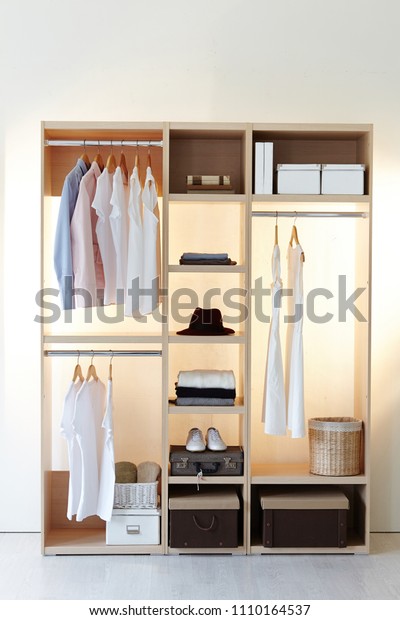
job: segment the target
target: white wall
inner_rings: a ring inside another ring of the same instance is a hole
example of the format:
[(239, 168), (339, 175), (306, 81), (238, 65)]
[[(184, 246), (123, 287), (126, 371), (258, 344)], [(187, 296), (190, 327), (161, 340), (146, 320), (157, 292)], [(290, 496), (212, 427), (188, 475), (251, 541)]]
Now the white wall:
[(400, 402), (399, 361), (400, 331), (398, 324), (400, 289), (397, 283), (399, 210), (395, 184), (400, 163), (398, 104), (400, 97), (400, 58), (398, 52), (399, 3), (395, 0), (339, 0), (329, 3), (313, 0), (204, 0), (199, 4), (184, 0), (120, 1), (113, 6), (93, 0), (60, 2), (52, 0), (18, 0), (0, 5), (1, 135), (0, 178), (5, 183), (0, 195), (2, 231), (1, 278), (4, 311), (0, 339), (0, 530), (38, 530), (40, 526), (39, 450), (40, 432), (39, 332), (33, 318), (36, 312), (34, 296), (40, 282), (40, 120), (168, 120), (277, 122), (372, 122), (375, 126), (373, 340), (373, 482), (372, 527), (379, 530), (400, 530), (400, 490), (395, 477), (399, 468)]

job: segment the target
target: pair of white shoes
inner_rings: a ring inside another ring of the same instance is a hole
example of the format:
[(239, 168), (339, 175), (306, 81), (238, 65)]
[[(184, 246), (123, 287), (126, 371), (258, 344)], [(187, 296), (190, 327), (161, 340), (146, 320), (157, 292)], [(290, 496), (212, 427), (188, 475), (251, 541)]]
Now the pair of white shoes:
[(186, 443), (186, 450), (193, 452), (202, 452), (207, 448), (213, 451), (223, 451), (227, 449), (225, 442), (222, 439), (217, 428), (211, 427), (207, 430), (206, 439), (205, 441), (202, 431), (198, 428), (194, 427), (189, 431)]

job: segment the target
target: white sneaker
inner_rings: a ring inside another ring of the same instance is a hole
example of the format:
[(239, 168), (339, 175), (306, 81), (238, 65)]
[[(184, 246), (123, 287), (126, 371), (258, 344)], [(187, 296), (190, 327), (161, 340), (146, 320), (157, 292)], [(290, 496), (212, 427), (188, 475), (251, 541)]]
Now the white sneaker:
[(193, 452), (200, 452), (206, 450), (206, 443), (205, 443), (202, 431), (198, 428), (193, 428), (189, 431), (186, 443), (186, 450)]
[(214, 427), (210, 427), (207, 431), (206, 439), (207, 441), (207, 449), (214, 451), (223, 451), (227, 449), (227, 447), (225, 443), (222, 439), (218, 430)]

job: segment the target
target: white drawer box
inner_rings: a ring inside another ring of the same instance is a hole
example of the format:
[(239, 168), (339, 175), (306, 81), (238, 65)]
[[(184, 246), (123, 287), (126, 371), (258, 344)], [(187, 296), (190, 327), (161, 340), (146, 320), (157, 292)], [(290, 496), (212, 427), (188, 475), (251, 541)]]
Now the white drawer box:
[(278, 164), (277, 169), (277, 194), (320, 194), (321, 190), (321, 184), (320, 180), (321, 172), (321, 164)]
[(351, 164), (347, 165), (343, 164), (324, 164), (322, 167), (322, 194), (339, 194), (362, 195), (364, 194), (364, 178), (365, 166), (362, 164)]
[(160, 544), (160, 517), (161, 511), (158, 509), (114, 509), (111, 520), (106, 525), (106, 544), (115, 545), (147, 545)]

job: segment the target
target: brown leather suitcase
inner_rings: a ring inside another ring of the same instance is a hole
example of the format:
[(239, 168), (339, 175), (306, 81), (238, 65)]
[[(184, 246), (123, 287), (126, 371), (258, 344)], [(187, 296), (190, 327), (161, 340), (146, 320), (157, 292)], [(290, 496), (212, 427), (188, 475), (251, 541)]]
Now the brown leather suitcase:
[(195, 476), (199, 475), (210, 476), (239, 476), (243, 475), (243, 468), (244, 456), (243, 449), (239, 446), (228, 446), (226, 450), (219, 452), (207, 450), (200, 452), (190, 452), (182, 445), (172, 445), (170, 448), (171, 475), (182, 476)]

